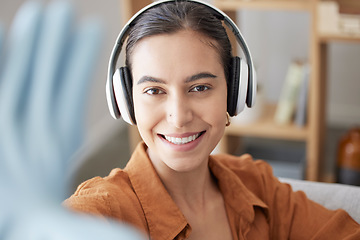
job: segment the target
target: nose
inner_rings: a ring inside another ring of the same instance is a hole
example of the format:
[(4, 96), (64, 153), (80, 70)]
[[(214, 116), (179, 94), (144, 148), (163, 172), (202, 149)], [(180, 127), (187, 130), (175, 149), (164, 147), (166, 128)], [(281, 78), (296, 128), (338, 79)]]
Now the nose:
[(171, 124), (177, 128), (181, 128), (185, 126), (190, 122), (193, 120), (193, 112), (191, 107), (191, 103), (188, 101), (186, 97), (178, 96), (173, 96), (169, 101), (167, 105), (167, 121)]

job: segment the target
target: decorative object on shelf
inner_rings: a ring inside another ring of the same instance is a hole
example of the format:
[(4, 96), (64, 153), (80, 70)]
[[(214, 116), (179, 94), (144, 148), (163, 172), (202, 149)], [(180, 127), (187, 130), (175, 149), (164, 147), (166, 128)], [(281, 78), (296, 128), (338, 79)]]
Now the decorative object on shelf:
[(355, 185), (360, 186), (360, 126), (349, 130), (346, 135), (342, 137), (339, 143), (338, 148), (337, 171), (337, 181), (340, 183)]
[(357, 11), (346, 12), (342, 12), (341, 8), (338, 2), (334, 1), (320, 1), (318, 4), (318, 28), (320, 33), (327, 34), (332, 34), (337, 35), (341, 34), (352, 35), (360, 35), (360, 15)]
[(353, 35), (360, 35), (360, 15), (350, 14), (340, 14), (339, 25), (340, 31), (343, 33)]
[(308, 102), (308, 89), (310, 72), (310, 68), (309, 64), (305, 64), (304, 67), (304, 73), (302, 81), (300, 87), (297, 102), (296, 110), (295, 115), (295, 119), (294, 121), (297, 127), (303, 127), (306, 125), (307, 121), (307, 114), (308, 106), (307, 108)]
[(338, 34), (339, 32), (339, 6), (337, 2), (333, 1), (322, 1), (324, 2), (319, 2), (318, 7), (318, 28), (321, 33), (330, 34)]
[(290, 64), (288, 69), (277, 106), (275, 113), (274, 120), (277, 124), (281, 124), (282, 125), (290, 123), (295, 112), (300, 90), (303, 82), (307, 75), (306, 73), (307, 65), (300, 61), (295, 61)]

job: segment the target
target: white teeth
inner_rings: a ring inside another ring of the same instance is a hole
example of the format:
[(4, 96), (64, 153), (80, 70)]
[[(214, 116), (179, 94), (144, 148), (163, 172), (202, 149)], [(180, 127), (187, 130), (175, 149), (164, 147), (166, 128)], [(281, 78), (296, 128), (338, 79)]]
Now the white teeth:
[(180, 145), (181, 144), (185, 144), (190, 142), (193, 141), (198, 138), (200, 134), (199, 133), (188, 137), (182, 138), (178, 138), (167, 136), (165, 134), (165, 139), (170, 142), (174, 144)]

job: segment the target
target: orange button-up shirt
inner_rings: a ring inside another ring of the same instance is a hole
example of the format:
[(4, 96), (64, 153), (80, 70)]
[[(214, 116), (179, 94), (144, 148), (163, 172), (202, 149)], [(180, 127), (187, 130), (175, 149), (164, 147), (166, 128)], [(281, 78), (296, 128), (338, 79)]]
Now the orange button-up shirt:
[[(293, 192), (288, 184), (281, 183), (274, 177), (270, 166), (263, 161), (254, 161), (249, 154), (238, 157), (227, 155), (217, 155), (209, 157), (209, 167), (217, 182), (224, 199), (227, 214), (234, 239), (302, 239), (360, 239), (360, 227), (344, 210), (331, 211), (307, 199), (303, 192)], [(131, 224), (148, 235), (149, 239), (155, 240), (186, 239), (191, 233), (191, 227), (180, 210), (167, 192), (152, 164), (146, 152), (146, 144), (140, 143), (124, 170), (115, 169), (105, 178), (96, 177), (81, 184), (76, 191), (64, 204), (74, 210), (113, 218)]]

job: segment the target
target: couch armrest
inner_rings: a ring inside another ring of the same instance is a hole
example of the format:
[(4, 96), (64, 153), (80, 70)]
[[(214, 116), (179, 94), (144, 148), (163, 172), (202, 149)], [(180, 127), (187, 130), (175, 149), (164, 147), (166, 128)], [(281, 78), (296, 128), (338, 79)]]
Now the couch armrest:
[(287, 183), (291, 185), (294, 191), (304, 191), (308, 198), (320, 204), (329, 209), (335, 210), (341, 208), (348, 212), (351, 217), (360, 224), (360, 187), (342, 184), (332, 183), (328, 183), (314, 182), (302, 180), (298, 180), (286, 178), (279, 178), (280, 181)]

